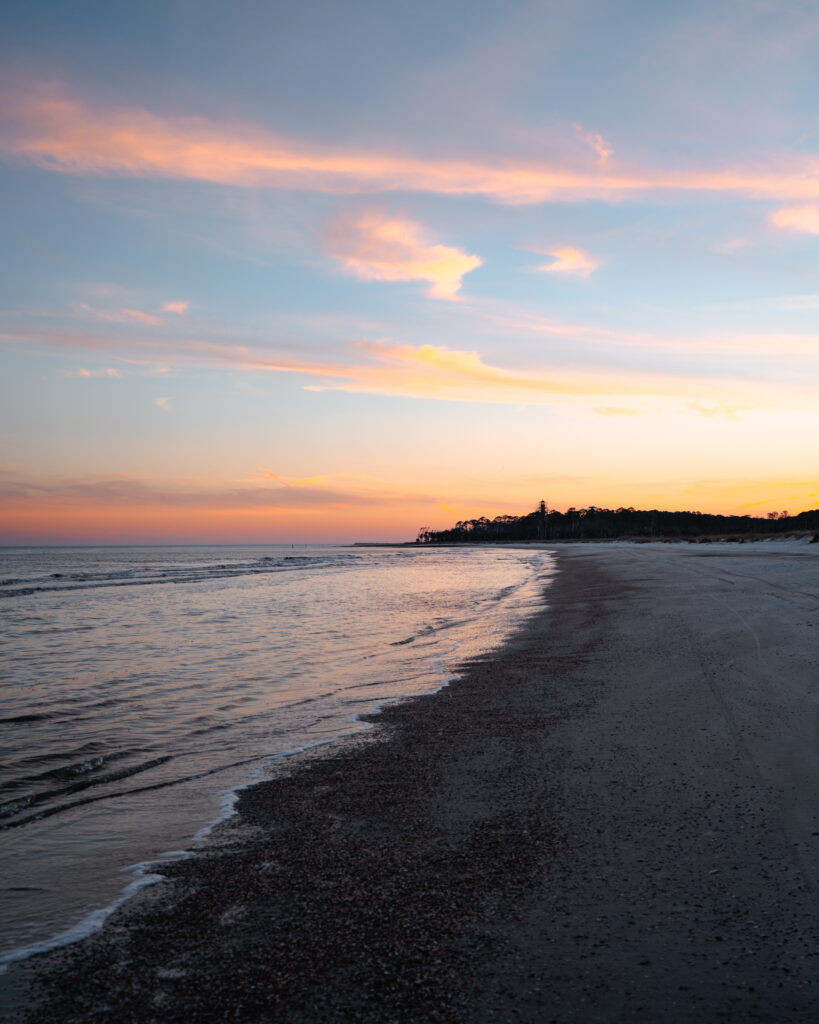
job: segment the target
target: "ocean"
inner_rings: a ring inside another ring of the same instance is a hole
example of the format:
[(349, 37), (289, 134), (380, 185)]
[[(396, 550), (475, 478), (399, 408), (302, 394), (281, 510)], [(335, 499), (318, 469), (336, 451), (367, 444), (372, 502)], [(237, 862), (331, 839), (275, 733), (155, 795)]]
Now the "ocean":
[(261, 780), (281, 758), (371, 727), (357, 718), (390, 701), (433, 691), (448, 683), (458, 663), (496, 648), (545, 601), (545, 589), (554, 568), (550, 552), (532, 548), (383, 548), (289, 545), (239, 546), (0, 548), (0, 966), (87, 935), (133, 891), (160, 878), (162, 861), (191, 855), (216, 822), (230, 815), (239, 787)]

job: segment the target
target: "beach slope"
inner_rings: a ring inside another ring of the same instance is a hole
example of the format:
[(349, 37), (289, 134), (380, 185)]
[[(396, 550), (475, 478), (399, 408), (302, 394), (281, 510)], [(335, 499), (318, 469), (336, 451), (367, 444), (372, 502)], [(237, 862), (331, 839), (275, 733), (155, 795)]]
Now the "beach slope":
[(28, 1021), (576, 1021), (807, 1020), (819, 1017), (819, 559), (808, 545), (612, 545), (562, 547), (548, 606), (502, 650), (463, 669), (462, 678), (440, 693), (385, 709), (373, 734), (242, 793), (237, 816), (221, 827), (205, 853), (168, 868), (169, 881), (137, 897), (90, 940), (17, 969), (17, 987), (30, 982)]

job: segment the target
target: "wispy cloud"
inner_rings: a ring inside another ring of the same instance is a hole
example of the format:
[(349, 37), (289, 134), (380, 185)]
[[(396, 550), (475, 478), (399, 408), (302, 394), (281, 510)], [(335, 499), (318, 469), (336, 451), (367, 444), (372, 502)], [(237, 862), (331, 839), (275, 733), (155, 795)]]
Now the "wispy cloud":
[(161, 305), (161, 309), (163, 312), (167, 312), (179, 315), (184, 315), (187, 311), (189, 307), (189, 302), (185, 300), (176, 300), (172, 301), (167, 301)]
[[(723, 406), (769, 405), (783, 400), (795, 401), (809, 389), (809, 378), (776, 381), (762, 364), (753, 376), (746, 371), (741, 380), (727, 380), (723, 372), (711, 377), (707, 369), (656, 372), (640, 366), (625, 370), (614, 360), (600, 360), (594, 370), (569, 366), (509, 368), (489, 363), (480, 352), (433, 344), (409, 345), (387, 339), (360, 341), (340, 351), (335, 358), (305, 359), (258, 345), (151, 335), (140, 338), (94, 336), (80, 331), (26, 326), (0, 330), (0, 339), (13, 344), (49, 344), (66, 352), (103, 351), (135, 365), (150, 368), (218, 367), (248, 372), (287, 374), (308, 379), (301, 386), (315, 392), (334, 390), (454, 401), (535, 404), (586, 397), (602, 399), (601, 405), (618, 405), (635, 396), (676, 397)], [(579, 339), (598, 346), (602, 357), (610, 349), (653, 347), (670, 351), (686, 351), (686, 339), (632, 336), (626, 331), (608, 333), (579, 325), (523, 320), (519, 329)], [(815, 336), (739, 337), (704, 341), (702, 349), (736, 353), (759, 351), (780, 365), (784, 354), (816, 356)]]
[(161, 409), (165, 411), (171, 411), (171, 398), (167, 396), (163, 396), (161, 397), (156, 397), (154, 400), (154, 404)]
[(456, 300), (465, 274), (481, 265), (481, 259), (457, 248), (434, 242), (423, 226), (404, 217), (391, 217), (376, 210), (351, 214), (343, 214), (331, 222), (325, 233), (325, 244), (329, 254), (341, 262), (347, 271), (363, 279), (387, 281), (425, 281), (430, 283), (429, 296), (438, 299)]
[(769, 221), (773, 226), (779, 229), (815, 235), (819, 234), (819, 203), (809, 203), (804, 205), (784, 208), (771, 214)]
[(717, 242), (713, 246), (713, 250), (722, 255), (730, 256), (753, 245), (753, 240), (749, 238), (733, 238)]
[(564, 246), (549, 250), (544, 250), (542, 254), (552, 256), (552, 262), (541, 265), (538, 269), (550, 273), (556, 273), (575, 276), (587, 277), (601, 264), (585, 252), (572, 246)]
[(819, 199), (818, 160), (809, 156), (767, 157), (735, 167), (672, 170), (611, 165), (604, 140), (592, 146), (596, 159), (585, 165), (506, 159), (432, 159), (406, 153), (331, 148), (306, 141), (287, 141), (253, 124), (215, 122), (199, 117), (164, 117), (136, 107), (114, 107), (82, 102), (55, 85), (17, 85), (2, 96), (4, 113), (0, 131), (0, 150), (57, 173), (128, 176), (194, 180), (252, 187), (290, 188), (350, 194), (377, 191), (415, 191), (449, 195), (481, 195), (503, 203), (536, 203), (551, 199), (619, 199), (660, 190), (728, 193), (743, 196), (801, 200)]
[(81, 368), (76, 370), (66, 372), (66, 376), (81, 378), (120, 378), (121, 374), (116, 368), (105, 368), (93, 369)]
[(5, 504), (20, 502), (47, 502), (67, 506), (146, 508), (151, 507), (188, 509), (306, 509), (317, 507), (399, 506), (408, 503), (437, 504), (437, 496), (396, 489), (372, 479), (340, 474), (298, 478), (285, 477), (263, 470), (249, 481), (204, 484), (181, 479), (151, 480), (124, 474), (108, 474), (89, 477), (46, 481), (10, 473), (0, 474), (0, 500)]
[(99, 319), (116, 323), (139, 323), (144, 325), (156, 327), (161, 326), (163, 322), (161, 318), (155, 315), (138, 310), (129, 308), (101, 309), (93, 307), (85, 303), (80, 303), (77, 308), (84, 313)]
[(598, 157), (601, 165), (605, 165), (609, 158), (613, 155), (614, 151), (610, 144), (606, 141), (600, 133), (591, 131), (586, 131), (581, 125), (576, 123), (573, 127), (576, 133), (582, 140)]
[[(481, 320), (504, 334), (510, 331), (558, 339), (574, 340), (601, 348), (646, 349), (663, 352), (773, 356), (803, 356), (816, 358), (819, 353), (819, 333), (757, 332), (739, 330), (722, 332), (704, 331), (694, 334), (683, 332), (618, 328), (566, 321), (496, 303), (482, 305), (478, 310)], [(799, 309), (811, 308), (810, 297), (804, 297), (805, 301), (779, 308)]]
[(611, 417), (627, 416), (627, 417), (639, 415), (638, 411), (630, 408), (617, 406), (598, 406), (593, 408), (593, 411), (600, 416)]
[(746, 405), (734, 405), (722, 403), (708, 403), (697, 401), (690, 403), (690, 408), (694, 411), (703, 416), (710, 417), (722, 417), (730, 419), (735, 419), (740, 413), (749, 411), (750, 407)]

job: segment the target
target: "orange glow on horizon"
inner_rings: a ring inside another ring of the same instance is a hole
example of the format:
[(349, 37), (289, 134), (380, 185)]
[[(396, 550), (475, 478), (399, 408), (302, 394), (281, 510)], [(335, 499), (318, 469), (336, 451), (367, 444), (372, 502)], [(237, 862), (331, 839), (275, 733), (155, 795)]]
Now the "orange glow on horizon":
[[(312, 505), (284, 508), (242, 504), (239, 494), (223, 506), (209, 506), (206, 498), (198, 504), (195, 491), (175, 505), (167, 494), (135, 504), (69, 497), (56, 493), (45, 498), (28, 496), (13, 497), (0, 502), (0, 544), (97, 543), (286, 543), (293, 542), (412, 541), (421, 525), (436, 529), (448, 528), (460, 519), (526, 514), (534, 508), (539, 498), (520, 497), (521, 488), (502, 487), (511, 497), (490, 502), (455, 495), (433, 501), (420, 493), (414, 501), (410, 493), (389, 504)], [(709, 512), (718, 514), (764, 516), (765, 512), (788, 507), (792, 515), (819, 506), (817, 482), (790, 483), (782, 481), (703, 485), (698, 489), (681, 485), (674, 494), (668, 487), (662, 495), (650, 486), (607, 482), (578, 486), (568, 483), (549, 486), (545, 480), (540, 488), (552, 508), (564, 511), (570, 507), (622, 507)], [(767, 494), (763, 500), (746, 501), (752, 494)], [(530, 483), (526, 490), (537, 491)]]

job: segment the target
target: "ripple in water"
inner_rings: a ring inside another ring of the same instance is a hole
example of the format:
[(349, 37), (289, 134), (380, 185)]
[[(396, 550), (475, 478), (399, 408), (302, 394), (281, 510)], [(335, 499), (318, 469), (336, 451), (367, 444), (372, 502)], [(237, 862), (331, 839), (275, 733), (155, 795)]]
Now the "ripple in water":
[[(190, 849), (232, 805), (236, 788), (262, 778), (271, 760), (366, 727), (356, 717), (388, 701), (434, 690), (445, 682), (454, 665), (499, 645), (526, 616), (543, 604), (543, 589), (554, 568), (549, 552), (530, 548), (382, 549), (288, 546), (196, 548), (3, 549), (0, 554), (2, 688), (0, 692), (0, 916), (5, 921), (0, 963), (53, 942), (56, 935), (74, 939), (96, 926), (129, 893), (158, 877), (149, 866), (168, 852)], [(137, 862), (139, 869), (131, 881), (122, 871)]]

